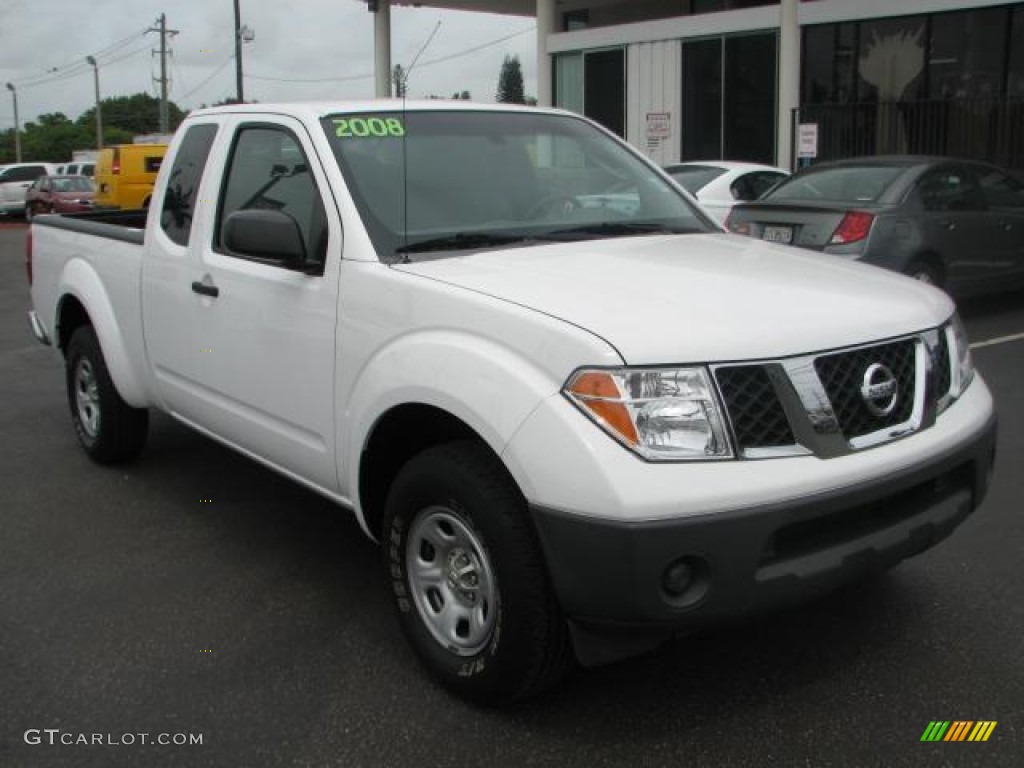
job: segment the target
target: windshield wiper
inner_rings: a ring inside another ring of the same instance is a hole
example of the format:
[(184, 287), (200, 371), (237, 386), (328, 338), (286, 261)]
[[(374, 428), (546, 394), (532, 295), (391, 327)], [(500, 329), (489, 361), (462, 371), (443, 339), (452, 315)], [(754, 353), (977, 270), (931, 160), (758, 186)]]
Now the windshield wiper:
[(597, 222), (570, 228), (547, 231), (543, 235), (544, 239), (557, 240), (569, 240), (586, 239), (595, 237), (599, 238), (653, 234), (690, 234), (705, 231), (699, 228), (674, 226), (650, 222)]
[(395, 253), (418, 253), (443, 250), (464, 250), (479, 248), (495, 247), (517, 243), (532, 239), (532, 236), (503, 234), (479, 232), (459, 233), (413, 242), (395, 249)]

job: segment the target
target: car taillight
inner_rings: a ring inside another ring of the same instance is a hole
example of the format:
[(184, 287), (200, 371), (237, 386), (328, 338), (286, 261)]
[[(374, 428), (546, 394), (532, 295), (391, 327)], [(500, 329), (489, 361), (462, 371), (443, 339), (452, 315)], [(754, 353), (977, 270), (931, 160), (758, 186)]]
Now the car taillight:
[(26, 272), (29, 286), (31, 287), (33, 280), (32, 257), (32, 231), (30, 227), (27, 231), (26, 240)]
[(860, 241), (867, 237), (874, 218), (873, 214), (856, 211), (851, 211), (846, 213), (830, 239), (829, 244), (845, 244)]
[(750, 235), (750, 226), (748, 222), (735, 221), (733, 217), (733, 211), (729, 211), (724, 222), (724, 226), (728, 231), (744, 235)]
[(119, 149), (114, 148), (113, 152), (111, 164), (111, 173), (114, 175), (119, 175), (121, 169), (120, 162)]

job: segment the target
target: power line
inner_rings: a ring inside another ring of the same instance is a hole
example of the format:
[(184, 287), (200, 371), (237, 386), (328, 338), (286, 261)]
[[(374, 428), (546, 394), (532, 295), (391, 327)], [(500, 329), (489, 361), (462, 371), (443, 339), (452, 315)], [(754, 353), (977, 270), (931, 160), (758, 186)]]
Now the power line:
[(215, 77), (230, 63), (234, 60), (234, 52), (229, 57), (218, 66), (210, 75), (189, 91), (178, 98), (182, 102), (208, 83)]
[[(59, 66), (50, 68), (46, 73), (34, 76), (29, 76), (22, 80), (13, 81), (19, 89), (27, 89), (67, 79), (89, 71), (90, 67), (83, 55)], [(131, 34), (106, 46), (93, 54), (99, 63), (105, 66), (121, 59), (102, 61), (103, 57), (111, 55), (121, 48), (125, 47), (134, 39), (141, 36), (142, 31)]]
[[(536, 27), (533, 26), (462, 51), (425, 61), (419, 64), (419, 68), (445, 62), (471, 54), (514, 38), (535, 31)], [(276, 82), (297, 83), (348, 82), (375, 78), (374, 73), (325, 78), (285, 78), (247, 74), (246, 77), (250, 79)]]

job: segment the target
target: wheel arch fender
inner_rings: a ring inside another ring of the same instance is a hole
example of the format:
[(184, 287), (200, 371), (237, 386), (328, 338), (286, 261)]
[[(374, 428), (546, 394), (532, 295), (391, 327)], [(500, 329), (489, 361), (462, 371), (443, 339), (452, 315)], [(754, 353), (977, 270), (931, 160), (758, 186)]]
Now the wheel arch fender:
[[(376, 430), (399, 409), (414, 407), (432, 409), (447, 425), (446, 429), (455, 429), (463, 437), (477, 437), (499, 457), (517, 430), (545, 398), (558, 391), (561, 383), (515, 350), (494, 341), (468, 332), (425, 330), (402, 336), (378, 351), (354, 377), (347, 403), (338, 403), (341, 480), (351, 496), (359, 522), (371, 536), (376, 536), (375, 519), (380, 510), (367, 509), (360, 491), (364, 460)], [(529, 483), (506, 465), (508, 471), (524, 495), (528, 495)]]
[(64, 267), (59, 282), (55, 324), (58, 343), (63, 350), (75, 327), (67, 327), (67, 320), (76, 304), (83, 310), (88, 322), (94, 329), (112, 381), (118, 393), (125, 402), (134, 407), (144, 407), (149, 404), (145, 389), (133, 366), (109, 295), (98, 274), (87, 262), (81, 259), (72, 259)]

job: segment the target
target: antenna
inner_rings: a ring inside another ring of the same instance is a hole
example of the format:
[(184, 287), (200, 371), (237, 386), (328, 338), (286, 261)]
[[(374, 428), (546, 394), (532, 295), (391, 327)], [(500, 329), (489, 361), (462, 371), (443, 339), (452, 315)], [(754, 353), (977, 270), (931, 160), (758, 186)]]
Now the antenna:
[[(407, 140), (408, 129), (404, 128), (402, 136), (403, 231), (403, 263), (410, 263), (408, 248), (408, 171)], [(406, 106), (409, 78), (419, 59), (437, 34), (441, 25), (441, 20), (438, 20), (425, 42), (410, 64), (407, 70), (403, 73), (401, 85), (402, 109), (402, 121), (403, 127), (407, 126), (407, 110)]]

